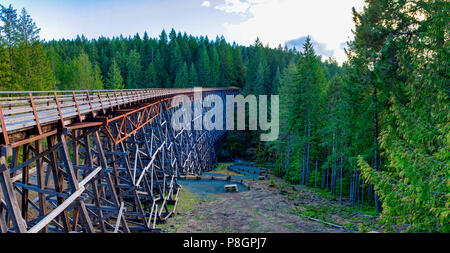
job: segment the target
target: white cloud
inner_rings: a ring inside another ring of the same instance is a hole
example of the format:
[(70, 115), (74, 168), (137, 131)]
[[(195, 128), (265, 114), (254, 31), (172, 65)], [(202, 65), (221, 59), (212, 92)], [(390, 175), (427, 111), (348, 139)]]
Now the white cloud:
[(334, 51), (334, 58), (341, 63), (346, 60), (346, 56), (341, 45), (353, 37), (351, 30), (354, 28), (352, 17), (352, 7), (356, 7), (358, 10), (362, 8), (365, 0), (252, 0), (225, 0), (225, 4), (216, 6), (217, 9), (230, 13), (245, 15), (248, 19), (239, 23), (225, 23), (226, 37), (241, 44), (248, 45), (253, 43), (258, 36), (263, 42), (275, 47), (288, 41), (299, 38), (303, 36), (310, 35), (317, 41), (326, 44), (327, 50)]
[(201, 5), (203, 7), (210, 7), (211, 5), (212, 4), (208, 1), (204, 1)]
[(229, 13), (237, 13), (242, 14), (246, 13), (250, 6), (250, 1), (246, 2), (245, 0), (242, 2), (239, 0), (225, 0), (225, 3), (221, 5), (216, 6), (215, 8), (226, 12)]

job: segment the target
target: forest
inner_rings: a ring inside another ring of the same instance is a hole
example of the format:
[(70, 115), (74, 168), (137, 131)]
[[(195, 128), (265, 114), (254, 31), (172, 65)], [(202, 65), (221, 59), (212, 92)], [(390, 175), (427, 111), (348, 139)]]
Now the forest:
[(74, 39), (44, 41), (39, 38), (40, 30), (25, 9), (19, 12), (11, 6), (1, 6), (0, 39), (0, 89), (5, 91), (129, 89), (144, 88), (211, 87), (240, 87), (243, 94), (280, 94), (280, 138), (276, 141), (268, 143), (259, 142), (257, 133), (248, 131), (231, 133), (228, 139), (229, 156), (239, 157), (245, 154), (260, 163), (272, 164), (274, 173), (290, 182), (328, 191), (339, 200), (349, 199), (356, 208), (372, 208), (380, 215), (379, 220), (388, 231), (429, 232), (450, 232), (449, 220), (450, 208), (449, 196), (450, 133), (449, 36), (448, 14), (450, 10), (449, 1), (415, 0), (411, 1), (367, 0), (363, 11), (353, 10), (354, 38), (347, 43), (348, 60), (341, 67), (334, 59), (324, 59), (317, 54), (310, 39), (298, 50), (280, 46), (271, 48), (258, 39), (250, 47), (228, 42), (223, 36), (212, 40), (207, 37), (197, 37), (172, 30), (168, 34), (163, 30), (158, 38), (150, 38), (146, 32), (127, 37), (88, 39), (81, 35)]

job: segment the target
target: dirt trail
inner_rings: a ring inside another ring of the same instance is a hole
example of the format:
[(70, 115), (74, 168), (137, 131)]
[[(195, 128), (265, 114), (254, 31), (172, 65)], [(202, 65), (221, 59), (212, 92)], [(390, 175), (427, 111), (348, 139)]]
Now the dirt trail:
[(284, 191), (280, 191), (280, 188), (272, 188), (268, 186), (269, 181), (250, 181), (251, 190), (237, 193), (227, 193), (215, 194), (211, 197), (205, 198), (200, 198), (189, 192), (184, 187), (182, 194), (177, 215), (168, 221), (163, 227), (167, 232), (181, 232), (188, 233), (205, 232), (254, 233), (285, 233), (344, 232), (341, 230), (330, 227), (323, 224), (311, 221), (299, 215), (298, 201), (294, 201), (287, 196), (283, 195)]

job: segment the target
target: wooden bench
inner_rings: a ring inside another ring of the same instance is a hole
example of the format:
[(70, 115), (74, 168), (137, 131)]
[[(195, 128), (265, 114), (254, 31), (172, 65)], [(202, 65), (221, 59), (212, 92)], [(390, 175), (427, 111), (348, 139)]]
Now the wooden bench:
[(237, 184), (232, 184), (228, 185), (225, 185), (224, 188), (225, 191), (230, 192), (230, 191), (233, 192), (238, 192), (238, 188)]

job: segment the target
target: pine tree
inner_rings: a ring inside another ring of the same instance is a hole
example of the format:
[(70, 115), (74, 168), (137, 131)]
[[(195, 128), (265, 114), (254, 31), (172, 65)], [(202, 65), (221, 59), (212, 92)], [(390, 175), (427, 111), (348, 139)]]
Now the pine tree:
[(17, 40), (15, 43), (15, 54), (13, 60), (17, 65), (14, 70), (16, 80), (14, 80), (24, 86), (24, 90), (49, 90), (54, 84), (54, 78), (47, 55), (39, 39), (39, 30), (24, 8), (17, 22)]
[(281, 77), (280, 68), (278, 67), (274, 77), (272, 83), (270, 91), (271, 91), (270, 94), (278, 94), (280, 85), (281, 83)]
[(211, 63), (210, 65), (211, 69), (210, 73), (211, 87), (219, 87), (220, 85), (221, 79), (221, 68), (219, 59), (219, 55), (217, 52), (215, 44), (210, 47), (210, 54)]
[(155, 68), (157, 76), (157, 87), (166, 88), (170, 88), (170, 86), (166, 86), (168, 82), (170, 82), (169, 78), (169, 74), (167, 72), (165, 67), (164, 66), (164, 61), (159, 50), (156, 52), (155, 63)]
[(20, 86), (15, 86), (13, 80), (13, 73), (11, 69), (9, 53), (6, 47), (6, 43), (0, 36), (0, 89), (3, 90), (8, 91), (15, 90), (19, 90)]
[(234, 83), (231, 85), (239, 87), (243, 87), (244, 84), (246, 79), (246, 73), (242, 55), (242, 51), (240, 47), (235, 47), (233, 51), (233, 62), (235, 77)]
[[(168, 54), (169, 47), (167, 33), (163, 30), (160, 35), (160, 39), (158, 45), (158, 50), (161, 63), (160, 67), (166, 70), (167, 72), (169, 69), (169, 52)], [(165, 82), (167, 80), (164, 80), (164, 84)], [(165, 86), (160, 86), (163, 87)]]
[(47, 50), (47, 54), (50, 65), (51, 70), (54, 78), (54, 82), (52, 86), (52, 90), (64, 89), (61, 87), (61, 72), (63, 63), (61, 58), (59, 54), (57, 52), (54, 46), (50, 46)]
[(22, 43), (32, 44), (33, 42), (38, 41), (40, 40), (39, 36), (40, 28), (37, 28), (35, 23), (33, 21), (30, 16), (25, 9), (22, 9), (22, 11), (17, 24), (17, 32), (18, 40)]
[(9, 59), (11, 70), (13, 70), (15, 65), (14, 60), (14, 48), (16, 47), (18, 40), (18, 33), (17, 28), (18, 24), (17, 15), (17, 11), (11, 5), (7, 8), (0, 4), (1, 9), (1, 13), (0, 17), (3, 24), (0, 28), (1, 35), (3, 36), (6, 41), (7, 47), (9, 52), (8, 52), (10, 59)]
[(296, 81), (297, 75), (297, 66), (292, 62), (284, 71), (281, 79), (279, 95), (280, 95), (280, 135), (279, 139), (274, 146), (277, 154), (284, 154), (277, 157), (279, 166), (285, 168), (283, 171), (278, 171), (278, 175), (284, 176), (288, 179), (295, 177), (296, 173), (290, 169), (291, 165), (291, 145), (291, 134), (295, 130), (294, 127), (295, 117), (292, 116), (292, 113), (297, 106), (295, 92), (298, 86)]
[(210, 70), (210, 61), (205, 46), (202, 46), (199, 51), (198, 70), (198, 75), (199, 85), (202, 87), (211, 87)]
[[(267, 94), (269, 83), (268, 76), (270, 75), (267, 62), (267, 58), (264, 47), (258, 37), (258, 39), (255, 42), (254, 46), (253, 46), (248, 65), (247, 77), (247, 81), (244, 87), (245, 92), (250, 93), (258, 91), (260, 95), (261, 94)], [(254, 86), (258, 82), (259, 87)], [(258, 69), (260, 69), (260, 73), (258, 75)]]
[(51, 68), (50, 62), (44, 49), (42, 44), (36, 41), (32, 43), (31, 49), (31, 53), (30, 57), (31, 62), (30, 67), (30, 85), (25, 88), (28, 90), (37, 91), (41, 91), (50, 90), (54, 85), (54, 78), (53, 72)]
[(108, 89), (123, 89), (124, 87), (123, 79), (121, 75), (120, 70), (118, 67), (118, 66), (114, 60), (113, 62), (108, 73), (108, 77), (105, 84), (105, 88)]
[[(419, 1), (413, 5), (403, 1), (393, 2), (380, 0), (367, 3), (362, 13), (353, 12), (356, 24), (355, 39), (352, 43), (352, 55), (351, 62), (370, 85), (374, 110), (374, 162), (370, 163), (369, 156), (359, 156), (359, 167), (364, 177), (375, 185), (382, 204), (381, 219), (389, 229), (394, 225), (407, 225), (410, 231), (450, 231), (448, 220), (448, 202), (449, 186), (448, 182), (449, 162), (449, 96), (444, 84), (448, 78), (448, 73), (441, 68), (448, 60), (448, 46), (445, 42), (445, 36), (448, 25), (444, 18), (450, 9), (449, 3), (445, 1)], [(383, 151), (383, 165), (376, 157), (380, 157), (378, 151)]]
[(140, 55), (135, 50), (131, 50), (128, 57), (127, 68), (127, 70), (126, 87), (130, 89), (135, 89), (143, 87), (142, 84), (142, 68), (140, 59)]
[(180, 68), (182, 67), (183, 61), (180, 49), (178, 44), (176, 40), (174, 39), (173, 41), (171, 40), (169, 51), (169, 71), (168, 71), (171, 78), (171, 81), (174, 81), (177, 74)]
[(94, 65), (93, 74), (93, 87), (90, 89), (96, 90), (100, 90), (104, 89), (103, 80), (102, 73), (101, 75), (101, 70), (98, 64), (96, 64)]
[(145, 87), (148, 88), (155, 88), (159, 87), (158, 84), (157, 79), (157, 75), (155, 67), (153, 63), (150, 63), (148, 66), (147, 70), (144, 75), (147, 81), (146, 80)]
[(199, 84), (197, 71), (194, 64), (192, 63), (189, 70), (189, 87), (198, 87)]
[(233, 59), (232, 50), (230, 46), (226, 43), (225, 39), (221, 38), (219, 45), (220, 65), (221, 70), (220, 74), (221, 74), (220, 78), (221, 86), (228, 87), (232, 86), (234, 82), (235, 78), (235, 74), (233, 66)]
[(73, 90), (95, 90), (101, 88), (101, 80), (99, 76), (100, 72), (98, 65), (92, 66), (88, 56), (86, 53), (81, 53), (79, 56), (75, 57), (72, 63), (73, 75), (72, 79), (72, 83), (69, 84), (67, 88)]
[(184, 62), (182, 67), (179, 70), (176, 76), (174, 88), (185, 88), (189, 87), (189, 75), (188, 68), (186, 62)]
[(254, 88), (253, 91), (255, 95), (264, 95), (268, 93), (266, 93), (265, 84), (265, 69), (262, 62), (258, 65), (258, 66), (255, 79), (253, 84)]

